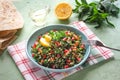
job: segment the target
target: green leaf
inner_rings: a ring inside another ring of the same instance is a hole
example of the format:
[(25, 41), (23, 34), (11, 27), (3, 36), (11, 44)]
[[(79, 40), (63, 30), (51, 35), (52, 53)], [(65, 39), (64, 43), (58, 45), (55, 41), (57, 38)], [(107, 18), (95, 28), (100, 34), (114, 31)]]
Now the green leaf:
[(102, 9), (106, 12), (109, 12), (109, 9), (111, 5), (111, 2), (108, 0), (109, 1), (104, 0), (100, 2), (100, 6), (104, 8)]
[(90, 6), (94, 6), (94, 7), (98, 4), (93, 2), (88, 5)]
[(86, 0), (82, 0), (80, 1), (84, 4), (88, 4)]
[(115, 28), (115, 26), (110, 22), (109, 21), (107, 17), (106, 19), (106, 21), (111, 27)]
[(93, 15), (98, 14), (98, 9), (97, 11), (96, 7), (93, 8), (93, 14), (95, 14)]
[(102, 19), (106, 19), (108, 15), (107, 13), (100, 13)]
[(76, 4), (76, 8), (72, 10), (74, 13), (79, 13), (79, 6), (77, 5)]
[(106, 18), (110, 16), (117, 17), (119, 12), (119, 8), (113, 3), (117, 0), (101, 0), (98, 2), (92, 2), (88, 4), (86, 0), (81, 0), (81, 4), (78, 0), (74, 0), (76, 1), (76, 9), (75, 7), (74, 12), (77, 12), (78, 14), (79, 21), (80, 20), (82, 20), (86, 22), (93, 23), (97, 23), (98, 24), (97, 27), (99, 27), (103, 24), (104, 24), (105, 21), (110, 25), (114, 27), (116, 27), (110, 22), (108, 22), (110, 21)]
[(110, 12), (112, 16), (118, 17), (118, 12), (119, 14), (120, 9), (113, 4), (112, 4), (110, 8)]
[(105, 0), (100, 2), (101, 6), (101, 7), (103, 11), (108, 13), (112, 16), (118, 17), (119, 9), (111, 0)]
[(75, 0), (76, 4), (80, 6), (82, 4), (77, 0)]

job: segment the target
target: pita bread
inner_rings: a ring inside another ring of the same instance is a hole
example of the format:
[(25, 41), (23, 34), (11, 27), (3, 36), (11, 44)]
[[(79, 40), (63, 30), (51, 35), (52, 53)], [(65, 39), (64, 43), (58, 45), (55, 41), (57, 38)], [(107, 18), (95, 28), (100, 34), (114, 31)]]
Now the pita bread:
[(23, 20), (22, 16), (20, 14), (17, 10), (16, 7), (12, 4), (13, 3), (8, 0), (0, 0), (0, 31), (11, 30), (18, 29), (22, 28), (24, 23)]
[(16, 36), (14, 36), (8, 39), (6, 39), (6, 42), (5, 40), (3, 44), (0, 48), (0, 56), (7, 47), (9, 45), (18, 37)]
[(13, 39), (17, 37), (15, 36), (10, 36), (10, 37), (2, 39), (0, 39), (0, 48), (4, 49), (4, 46), (5, 48), (8, 44), (9, 46), (9, 43), (12, 43), (10, 42), (16, 39)]
[(0, 34), (0, 38), (5, 38), (15, 35), (15, 32), (16, 34), (17, 30), (10, 30), (8, 31), (1, 31)]
[(4, 53), (3, 52), (7, 47), (9, 45), (18, 37), (15, 35), (17, 31), (23, 27), (24, 23), (23, 19), (21, 15), (17, 10), (15, 6), (13, 4), (11, 0), (0, 0), (0, 54)]
[(0, 39), (0, 48), (5, 44), (3, 43), (11, 38), (13, 37), (7, 37), (9, 38)]

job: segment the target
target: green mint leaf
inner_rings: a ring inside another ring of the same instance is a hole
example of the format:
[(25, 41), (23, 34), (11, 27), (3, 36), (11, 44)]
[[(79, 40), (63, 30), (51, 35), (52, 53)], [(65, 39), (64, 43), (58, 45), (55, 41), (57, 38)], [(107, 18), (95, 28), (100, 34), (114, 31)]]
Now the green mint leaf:
[(115, 28), (114, 24), (113, 24), (110, 22), (109, 21), (107, 17), (106, 20), (106, 21), (110, 26), (111, 27)]
[(118, 17), (118, 12), (119, 14), (120, 9), (113, 4), (112, 3), (110, 10), (111, 15), (117, 17)]
[(104, 0), (100, 2), (101, 6), (101, 9), (105, 12), (109, 13), (111, 16), (118, 17), (119, 9), (113, 2), (115, 0)]
[(75, 3), (80, 6), (82, 4), (77, 0), (75, 0)]
[(82, 0), (80, 1), (84, 4), (88, 4), (86, 0)]
[(77, 5), (76, 4), (76, 8), (72, 10), (74, 13), (79, 13), (79, 6)]
[(110, 26), (115, 27), (111, 22), (110, 23), (108, 19), (106, 18), (110, 16), (117, 17), (118, 17), (118, 14), (120, 10), (119, 9), (114, 3), (116, 0), (101, 0), (98, 2), (92, 2), (88, 4), (86, 0), (81, 0), (80, 2), (77, 0), (75, 0), (76, 4), (76, 8), (72, 10), (74, 11), (72, 12), (77, 12), (78, 14), (79, 21), (80, 20), (82, 20), (86, 22), (92, 23), (96, 23), (99, 24), (95, 27), (97, 28), (101, 26), (106, 21)]

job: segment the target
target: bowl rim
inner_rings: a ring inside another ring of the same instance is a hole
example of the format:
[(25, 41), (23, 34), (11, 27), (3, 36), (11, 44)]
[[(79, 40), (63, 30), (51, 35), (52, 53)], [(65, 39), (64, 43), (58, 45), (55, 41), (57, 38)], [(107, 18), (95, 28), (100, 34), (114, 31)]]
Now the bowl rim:
[(25, 51), (29, 60), (31, 60), (31, 62), (38, 66), (40, 68), (48, 71), (57, 72), (65, 72), (76, 68), (82, 65), (83, 63), (84, 65), (84, 63), (87, 59), (89, 57), (91, 48), (89, 44), (88, 46), (86, 54), (87, 53), (86, 55), (85, 53), (85, 57), (79, 62), (81, 63), (76, 64), (73, 66), (68, 68), (62, 69), (54, 69), (43, 66), (37, 63), (32, 57), (32, 55), (31, 57), (27, 50), (28, 41), (29, 41), (32, 36), (33, 35), (38, 31), (41, 29), (47, 28), (51, 26), (62, 26), (69, 27), (76, 30), (80, 32), (80, 34), (82, 34), (88, 41), (88, 37), (82, 32), (76, 28), (75, 27), (74, 25), (70, 25), (58, 24), (51, 24), (53, 25), (48, 25), (42, 28), (37, 29), (30, 34), (32, 35), (29, 36), (25, 45)]

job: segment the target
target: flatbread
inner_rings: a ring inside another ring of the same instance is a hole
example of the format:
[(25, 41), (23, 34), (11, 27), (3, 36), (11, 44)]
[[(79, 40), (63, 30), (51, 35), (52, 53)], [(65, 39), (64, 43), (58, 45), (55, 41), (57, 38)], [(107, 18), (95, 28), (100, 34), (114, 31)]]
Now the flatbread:
[(10, 37), (2, 39), (0, 39), (0, 48), (2, 48), (2, 46), (3, 46), (5, 41), (8, 41), (11, 37), (12, 39), (11, 35)]
[(10, 37), (2, 39), (0, 39), (0, 48), (3, 49), (5, 48), (3, 47), (7, 47), (5, 46), (9, 45), (9, 43), (12, 43), (10, 42), (16, 39), (13, 39), (17, 37), (15, 36), (10, 36)]
[(16, 36), (14, 36), (10, 38), (5, 41), (4, 40), (4, 45), (0, 47), (0, 54), (4, 53), (3, 52), (7, 47), (9, 45), (18, 37)]
[(15, 35), (15, 32), (16, 34), (17, 30), (8, 30), (6, 31), (1, 31), (0, 34), (0, 38), (5, 38)]
[(23, 20), (22, 16), (21, 15), (17, 10), (15, 6), (14, 7), (13, 3), (8, 0), (0, 0), (0, 31), (11, 30), (18, 29), (22, 28), (24, 23)]

